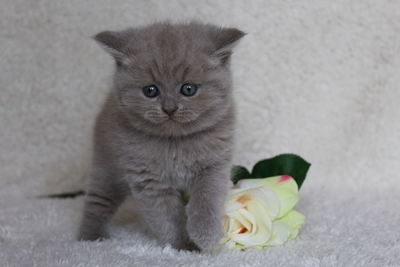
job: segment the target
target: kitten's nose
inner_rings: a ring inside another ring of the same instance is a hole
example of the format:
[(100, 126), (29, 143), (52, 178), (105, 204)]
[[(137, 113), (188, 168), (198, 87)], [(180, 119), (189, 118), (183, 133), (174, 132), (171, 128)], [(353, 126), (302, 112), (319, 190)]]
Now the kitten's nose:
[(162, 110), (167, 114), (170, 116), (173, 115), (178, 108), (179, 107), (173, 106), (171, 107), (163, 107)]

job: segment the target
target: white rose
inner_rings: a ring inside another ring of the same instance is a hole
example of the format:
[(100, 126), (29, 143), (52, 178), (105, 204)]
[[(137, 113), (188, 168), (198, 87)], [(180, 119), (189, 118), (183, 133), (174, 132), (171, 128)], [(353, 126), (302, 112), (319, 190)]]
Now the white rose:
[(259, 179), (244, 179), (239, 181), (229, 192), (225, 207), (226, 211), (224, 218), (225, 237), (220, 241), (229, 247), (234, 248), (260, 247), (281, 245), (288, 240), (297, 236), (299, 229), (304, 222), (304, 216), (296, 211), (292, 210), (295, 205), (298, 201), (298, 186), (291, 176), (284, 175), (274, 177)]

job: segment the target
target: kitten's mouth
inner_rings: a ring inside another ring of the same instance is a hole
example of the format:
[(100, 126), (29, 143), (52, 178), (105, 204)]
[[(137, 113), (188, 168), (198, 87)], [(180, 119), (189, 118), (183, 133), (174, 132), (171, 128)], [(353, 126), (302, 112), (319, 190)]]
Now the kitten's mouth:
[(167, 117), (161, 117), (145, 118), (147, 121), (153, 124), (161, 125), (162, 124), (179, 123), (179, 121), (169, 116), (165, 116)]
[(190, 123), (198, 119), (198, 118), (200, 114), (190, 111), (182, 111), (184, 112), (180, 112), (176, 113), (169, 117), (169, 119), (181, 124)]
[(197, 116), (193, 118), (186, 118), (171, 116), (173, 117), (169, 117), (167, 121), (172, 121), (176, 123), (183, 124), (184, 124), (192, 122), (196, 119), (197, 119)]
[(166, 122), (178, 123), (179, 124), (185, 123), (185, 121), (182, 121), (172, 116), (171, 118), (171, 116), (167, 118)]
[(165, 124), (163, 123), (170, 124), (185, 124), (190, 123), (197, 119), (199, 115), (192, 113), (188, 114), (176, 114), (165, 116), (146, 116), (147, 114), (144, 117), (146, 120), (154, 124)]

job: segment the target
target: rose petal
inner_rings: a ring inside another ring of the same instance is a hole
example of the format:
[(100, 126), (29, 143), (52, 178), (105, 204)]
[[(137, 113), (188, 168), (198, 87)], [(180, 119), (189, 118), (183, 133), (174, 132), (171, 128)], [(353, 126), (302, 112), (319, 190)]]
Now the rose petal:
[(254, 217), (250, 214), (244, 214), (240, 212), (242, 210), (238, 210), (227, 214), (231, 219), (232, 221), (231, 225), (233, 226), (227, 231), (230, 233), (236, 232), (243, 226), (248, 229), (250, 229), (252, 228), (252, 224), (255, 224), (256, 223)]
[(269, 246), (276, 246), (284, 244), (288, 240), (293, 238), (297, 236), (298, 230), (304, 222), (304, 216), (300, 213), (296, 211), (292, 211), (280, 219), (273, 222), (273, 231), (272, 236), (270, 240), (267, 244)]
[(245, 206), (241, 203), (233, 200), (236, 194), (233, 194), (236, 192), (229, 192), (228, 196), (228, 200), (226, 201), (225, 206), (226, 213), (228, 213), (239, 209)]
[(249, 200), (255, 200), (260, 201), (261, 205), (266, 209), (266, 211), (272, 219), (278, 217), (281, 212), (281, 208), (280, 199), (278, 195), (273, 191), (263, 186), (257, 186), (259, 187), (232, 190), (228, 197), (228, 201), (226, 205), (226, 212), (229, 212), (238, 208), (239, 207), (243, 207), (247, 205)]
[(272, 226), (273, 230), (272, 236), (270, 240), (267, 245), (274, 246), (276, 246), (284, 244), (289, 238), (291, 231), (290, 227), (284, 223), (280, 221), (274, 221)]
[(279, 187), (280, 188), (284, 188), (294, 193), (298, 193), (298, 188), (297, 184), (291, 176), (285, 175), (281, 175), (283, 176), (277, 176), (264, 178), (250, 179), (245, 179), (239, 180), (235, 187), (236, 188), (248, 188), (257, 187), (261, 185), (266, 186), (271, 189)]
[(292, 239), (296, 237), (298, 233), (298, 231), (304, 222), (305, 220), (305, 216), (302, 214), (294, 210), (292, 210), (278, 221), (285, 223), (290, 229), (291, 234), (290, 232), (289, 238)]
[(267, 243), (271, 235), (272, 220), (265, 212), (265, 208), (256, 200), (254, 199), (249, 201), (248, 205), (246, 206), (248, 210), (242, 209), (240, 211), (242, 215), (246, 216), (247, 219), (252, 222), (252, 230), (244, 233), (239, 233), (231, 234), (232, 240), (247, 247), (255, 246), (260, 245)]
[(271, 190), (278, 196), (280, 203), (280, 210), (277, 216), (279, 218), (285, 215), (295, 206), (298, 201), (298, 188), (297, 184), (292, 177), (288, 176), (277, 176), (261, 179), (246, 179), (240, 180), (237, 184), (237, 190), (241, 189), (243, 190), (263, 186)]

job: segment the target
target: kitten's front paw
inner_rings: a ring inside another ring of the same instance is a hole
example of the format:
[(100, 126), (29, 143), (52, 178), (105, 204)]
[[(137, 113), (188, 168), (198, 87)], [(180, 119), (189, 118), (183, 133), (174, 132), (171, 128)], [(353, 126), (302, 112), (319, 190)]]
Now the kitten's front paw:
[(187, 228), (189, 236), (200, 249), (203, 252), (211, 252), (216, 246), (221, 239), (223, 235), (223, 230), (220, 221), (216, 220), (198, 220), (192, 219), (194, 220), (188, 220)]
[(179, 250), (183, 250), (193, 252), (200, 252), (200, 248), (193, 242), (191, 241), (189, 241), (187, 242), (175, 245), (173, 245), (175, 249)]
[(109, 235), (107, 231), (103, 229), (95, 229), (91, 228), (93, 229), (80, 229), (78, 235), (78, 240), (81, 241), (95, 241), (97, 240), (99, 241), (110, 238), (109, 237)]

